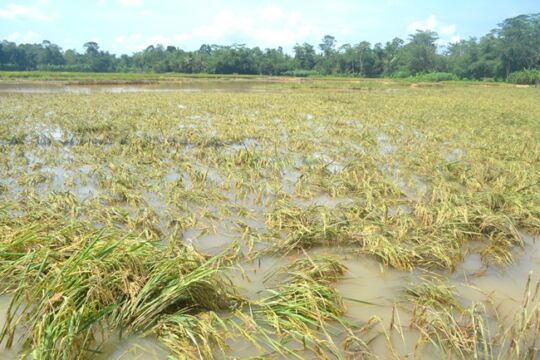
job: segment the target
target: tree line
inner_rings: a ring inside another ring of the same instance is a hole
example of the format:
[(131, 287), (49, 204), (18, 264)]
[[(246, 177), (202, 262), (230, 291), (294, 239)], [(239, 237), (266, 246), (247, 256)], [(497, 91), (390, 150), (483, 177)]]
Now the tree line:
[(168, 72), (191, 73), (285, 75), (305, 76), (313, 74), (371, 77), (405, 77), (434, 72), (445, 73), (464, 79), (505, 79), (513, 72), (540, 68), (540, 13), (515, 16), (505, 20), (487, 34), (479, 38), (471, 38), (443, 46), (439, 45), (437, 32), (417, 30), (405, 40), (396, 37), (384, 44), (362, 41), (356, 44), (346, 44), (339, 46), (335, 37), (327, 34), (317, 46), (306, 43), (295, 45), (291, 54), (286, 53), (281, 47), (264, 49), (237, 44), (226, 46), (204, 44), (196, 51), (187, 51), (174, 46), (152, 45), (142, 51), (120, 56), (101, 50), (96, 42), (86, 42), (81, 53), (71, 49), (65, 51), (57, 45), (46, 40), (39, 44), (18, 44), (4, 40), (0, 44), (0, 70), (35, 70), (91, 72)]

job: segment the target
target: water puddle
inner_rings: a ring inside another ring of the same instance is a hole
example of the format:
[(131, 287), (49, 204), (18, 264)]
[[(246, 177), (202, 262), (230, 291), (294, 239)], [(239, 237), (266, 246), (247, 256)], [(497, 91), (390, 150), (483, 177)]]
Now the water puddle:
[(448, 162), (453, 162), (460, 161), (463, 157), (465, 154), (464, 150), (459, 148), (455, 148), (455, 149), (450, 150), (443, 155), (444, 160)]
[(86, 95), (97, 93), (130, 94), (130, 93), (151, 92), (157, 93), (164, 92), (251, 92), (255, 91), (259, 92), (278, 91), (280, 90), (272, 87), (268, 81), (244, 80), (212, 80), (206, 79), (203, 81), (177, 81), (154, 83), (124, 84), (120, 83), (116, 84), (112, 83), (106, 84), (68, 84), (61, 82), (13, 82), (3, 81), (0, 84), (0, 94), (57, 94), (66, 93)]
[(238, 228), (230, 221), (222, 220), (216, 222), (210, 226), (201, 226), (201, 228), (194, 228), (186, 229), (183, 234), (184, 242), (188, 243), (201, 252), (212, 255), (218, 255), (234, 241), (240, 239), (240, 235), (238, 233)]
[[(315, 152), (313, 155), (313, 159), (314, 159), (323, 163), (324, 164), (324, 168), (330, 172), (331, 174), (335, 174), (342, 171), (345, 167), (344, 165), (325, 154), (319, 152)], [(311, 159), (307, 158), (305, 162), (309, 165), (311, 163)]]
[(420, 177), (415, 174), (407, 173), (402, 172), (396, 165), (380, 165), (378, 167), (382, 174), (387, 178), (389, 182), (393, 184), (410, 200), (417, 201), (425, 195), (429, 189), (428, 184)]
[(237, 150), (250, 148), (252, 147), (256, 149), (260, 149), (261, 146), (259, 145), (258, 140), (253, 138), (247, 137), (241, 141), (232, 143), (232, 144), (228, 147), (234, 151), (238, 151)]
[(200, 182), (212, 182), (218, 185), (224, 184), (225, 180), (223, 176), (216, 170), (206, 165), (198, 163), (192, 163), (191, 166), (194, 171), (190, 174), (190, 178), (193, 177), (195, 178), (190, 180), (190, 183), (193, 184), (197, 181)]
[(482, 263), (480, 255), (476, 253), (469, 254), (458, 268), (451, 278), (456, 285), (461, 296), (472, 301), (484, 301), (496, 307), (506, 320), (511, 320), (514, 314), (520, 307), (529, 273), (533, 284), (540, 280), (540, 237), (522, 234), (525, 245), (524, 249), (513, 249), (515, 263), (503, 267), (491, 266), (486, 266)]
[(394, 205), (388, 206), (387, 211), (387, 216), (390, 217), (403, 215), (412, 213), (413, 210), (411, 206), (407, 204), (396, 204), (398, 205)]
[(155, 337), (142, 337), (132, 336), (125, 338), (120, 338), (118, 334), (115, 334), (108, 339), (99, 350), (101, 353), (95, 357), (98, 360), (165, 360), (170, 358), (168, 351), (161, 345)]
[(390, 142), (390, 139), (387, 134), (381, 133), (376, 136), (376, 141), (378, 145), (379, 149), (379, 153), (382, 155), (388, 155), (393, 153), (396, 151), (397, 147), (396, 145)]
[[(22, 350), (22, 344), (20, 343), (23, 333), (23, 329), (19, 329), (15, 333), (12, 346), (9, 350), (5, 348), (5, 341), (0, 346), (0, 360), (10, 360), (18, 358), (17, 354)], [(11, 300), (11, 296), (5, 295), (0, 295), (0, 327), (4, 325), (6, 321), (7, 311), (9, 307)]]
[(65, 146), (69, 145), (72, 146), (77, 144), (77, 140), (75, 136), (72, 132), (68, 131), (57, 125), (37, 124), (32, 124), (29, 132), (33, 135), (36, 140), (36, 143), (40, 146), (49, 146), (54, 143), (58, 143)]
[(354, 201), (353, 199), (344, 197), (333, 197), (323, 194), (309, 199), (294, 198), (294, 204), (300, 207), (317, 206), (325, 206), (329, 208), (334, 208), (340, 205), (344, 205), (353, 203)]

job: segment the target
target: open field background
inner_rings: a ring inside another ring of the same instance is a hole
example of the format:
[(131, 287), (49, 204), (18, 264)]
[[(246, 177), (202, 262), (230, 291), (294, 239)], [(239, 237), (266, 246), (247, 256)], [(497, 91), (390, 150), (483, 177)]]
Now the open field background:
[(0, 268), (2, 357), (11, 358), (16, 354), (42, 359), (157, 357), (198, 358), (254, 357), (295, 358), (421, 358), (536, 359), (540, 332), (540, 141), (539, 89), (498, 83), (470, 82), (419, 83), (386, 80), (290, 79), (170, 77), (166, 75), (97, 74), (1, 73), (0, 96)]

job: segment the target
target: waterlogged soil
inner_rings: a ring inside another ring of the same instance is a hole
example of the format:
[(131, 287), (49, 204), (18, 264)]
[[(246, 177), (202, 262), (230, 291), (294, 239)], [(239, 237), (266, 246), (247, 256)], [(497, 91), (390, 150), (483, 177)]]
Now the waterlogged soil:
[(116, 84), (112, 83), (103, 85), (83, 84), (71, 84), (63, 82), (56, 82), (52, 81), (46, 82), (0, 82), (0, 95), (17, 94), (53, 94), (68, 93), (75, 94), (114, 93), (167, 92), (254, 92), (275, 91), (276, 88), (269, 85), (267, 81), (258, 81), (242, 80), (240, 81), (195, 81), (173, 82), (165, 83), (161, 82), (141, 84)]
[[(413, 324), (413, 308), (404, 293), (427, 276), (440, 275), (455, 291), (456, 297), (464, 307), (478, 302), (510, 326), (521, 303), (529, 275), (533, 283), (540, 280), (540, 243), (537, 212), (519, 214), (504, 191), (505, 187), (530, 193), (527, 198), (514, 198), (523, 208), (539, 206), (533, 192), (537, 190), (539, 149), (534, 140), (540, 110), (534, 102), (507, 89), (412, 89), (409, 93), (333, 94), (322, 91), (303, 95), (287, 88), (284, 93), (257, 93), (265, 84), (245, 82), (224, 82), (208, 85), (198, 83), (105, 86), (0, 83), (0, 199), (12, 205), (12, 217), (27, 210), (23, 205), (35, 200), (35, 207), (61, 201), (74, 221), (89, 221), (97, 227), (112, 226), (138, 233), (165, 246), (177, 240), (210, 256), (218, 255), (237, 241), (247, 257), (228, 271), (228, 276), (246, 298), (256, 300), (269, 285), (267, 280), (276, 269), (308, 256), (332, 255), (348, 267), (345, 275), (334, 284), (346, 307), (345, 318), (356, 324), (373, 324), (363, 335), (375, 357), (439, 359), (445, 351), (430, 343), (417, 346), (423, 334)], [(458, 216), (439, 203), (471, 192), (464, 205), (457, 201), (451, 205), (469, 218), (484, 210), (494, 217), (505, 216), (524, 244), (506, 249), (512, 257), (507, 264), (482, 254), (490, 235), (481, 225), (469, 231), (474, 234), (462, 244), (461, 255), (453, 267), (430, 267), (420, 261), (403, 269), (373, 249), (359, 246), (356, 240), (346, 244), (310, 243), (291, 249), (278, 247), (299, 232), (315, 233), (317, 225), (332, 227), (329, 218), (367, 208), (360, 240), (379, 228), (401, 240), (398, 227), (413, 223), (424, 224), (452, 223)], [(98, 346), (100, 359), (166, 359), (169, 353), (154, 336), (121, 337), (119, 333)], [(230, 355), (244, 357), (257, 355), (249, 344), (236, 344)], [(288, 227), (288, 223), (314, 212), (323, 214), (315, 224), (306, 222)], [(0, 352), (0, 359), (12, 359), (23, 347), (16, 340), (13, 346)], [(11, 295), (0, 296), (0, 323), (4, 322)], [(489, 190), (496, 194), (475, 208), (467, 208), (467, 200), (482, 198)], [(512, 103), (498, 106), (497, 100), (511, 97)], [(507, 152), (508, 138), (514, 139), (512, 154)], [(457, 118), (469, 117), (470, 122), (455, 124)], [(375, 213), (381, 216), (375, 221), (365, 220)], [(477, 170), (473, 167), (481, 162), (487, 165)]]

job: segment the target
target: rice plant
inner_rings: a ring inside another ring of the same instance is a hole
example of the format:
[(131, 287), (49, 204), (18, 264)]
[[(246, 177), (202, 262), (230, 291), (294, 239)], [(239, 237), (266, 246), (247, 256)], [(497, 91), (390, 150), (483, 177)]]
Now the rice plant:
[[(245, 356), (235, 352), (235, 341), (255, 348), (253, 356), (292, 358), (352, 358), (426, 356), (432, 347), (458, 358), (534, 358), (538, 352), (538, 235), (540, 231), (540, 147), (538, 140), (540, 108), (535, 89), (518, 89), (504, 85), (415, 87), (369, 80), (370, 91), (357, 91), (367, 80), (320, 80), (260, 83), (272, 91), (145, 92), (129, 93), (5, 94), (0, 99), (0, 294), (9, 299), (0, 333), (2, 347), (19, 349), (21, 358), (58, 359), (94, 358), (105, 348), (111, 333), (129, 336), (152, 335), (176, 358), (221, 358)], [(353, 281), (357, 297), (341, 297), (340, 286)], [(193, 85), (212, 86), (212, 79), (193, 79)], [(521, 299), (515, 288), (530, 279)], [(387, 280), (404, 275), (412, 284)], [(240, 269), (241, 277), (228, 277), (232, 269)], [(478, 293), (470, 294), (463, 288), (478, 288)], [(363, 316), (371, 308), (378, 316)]]

